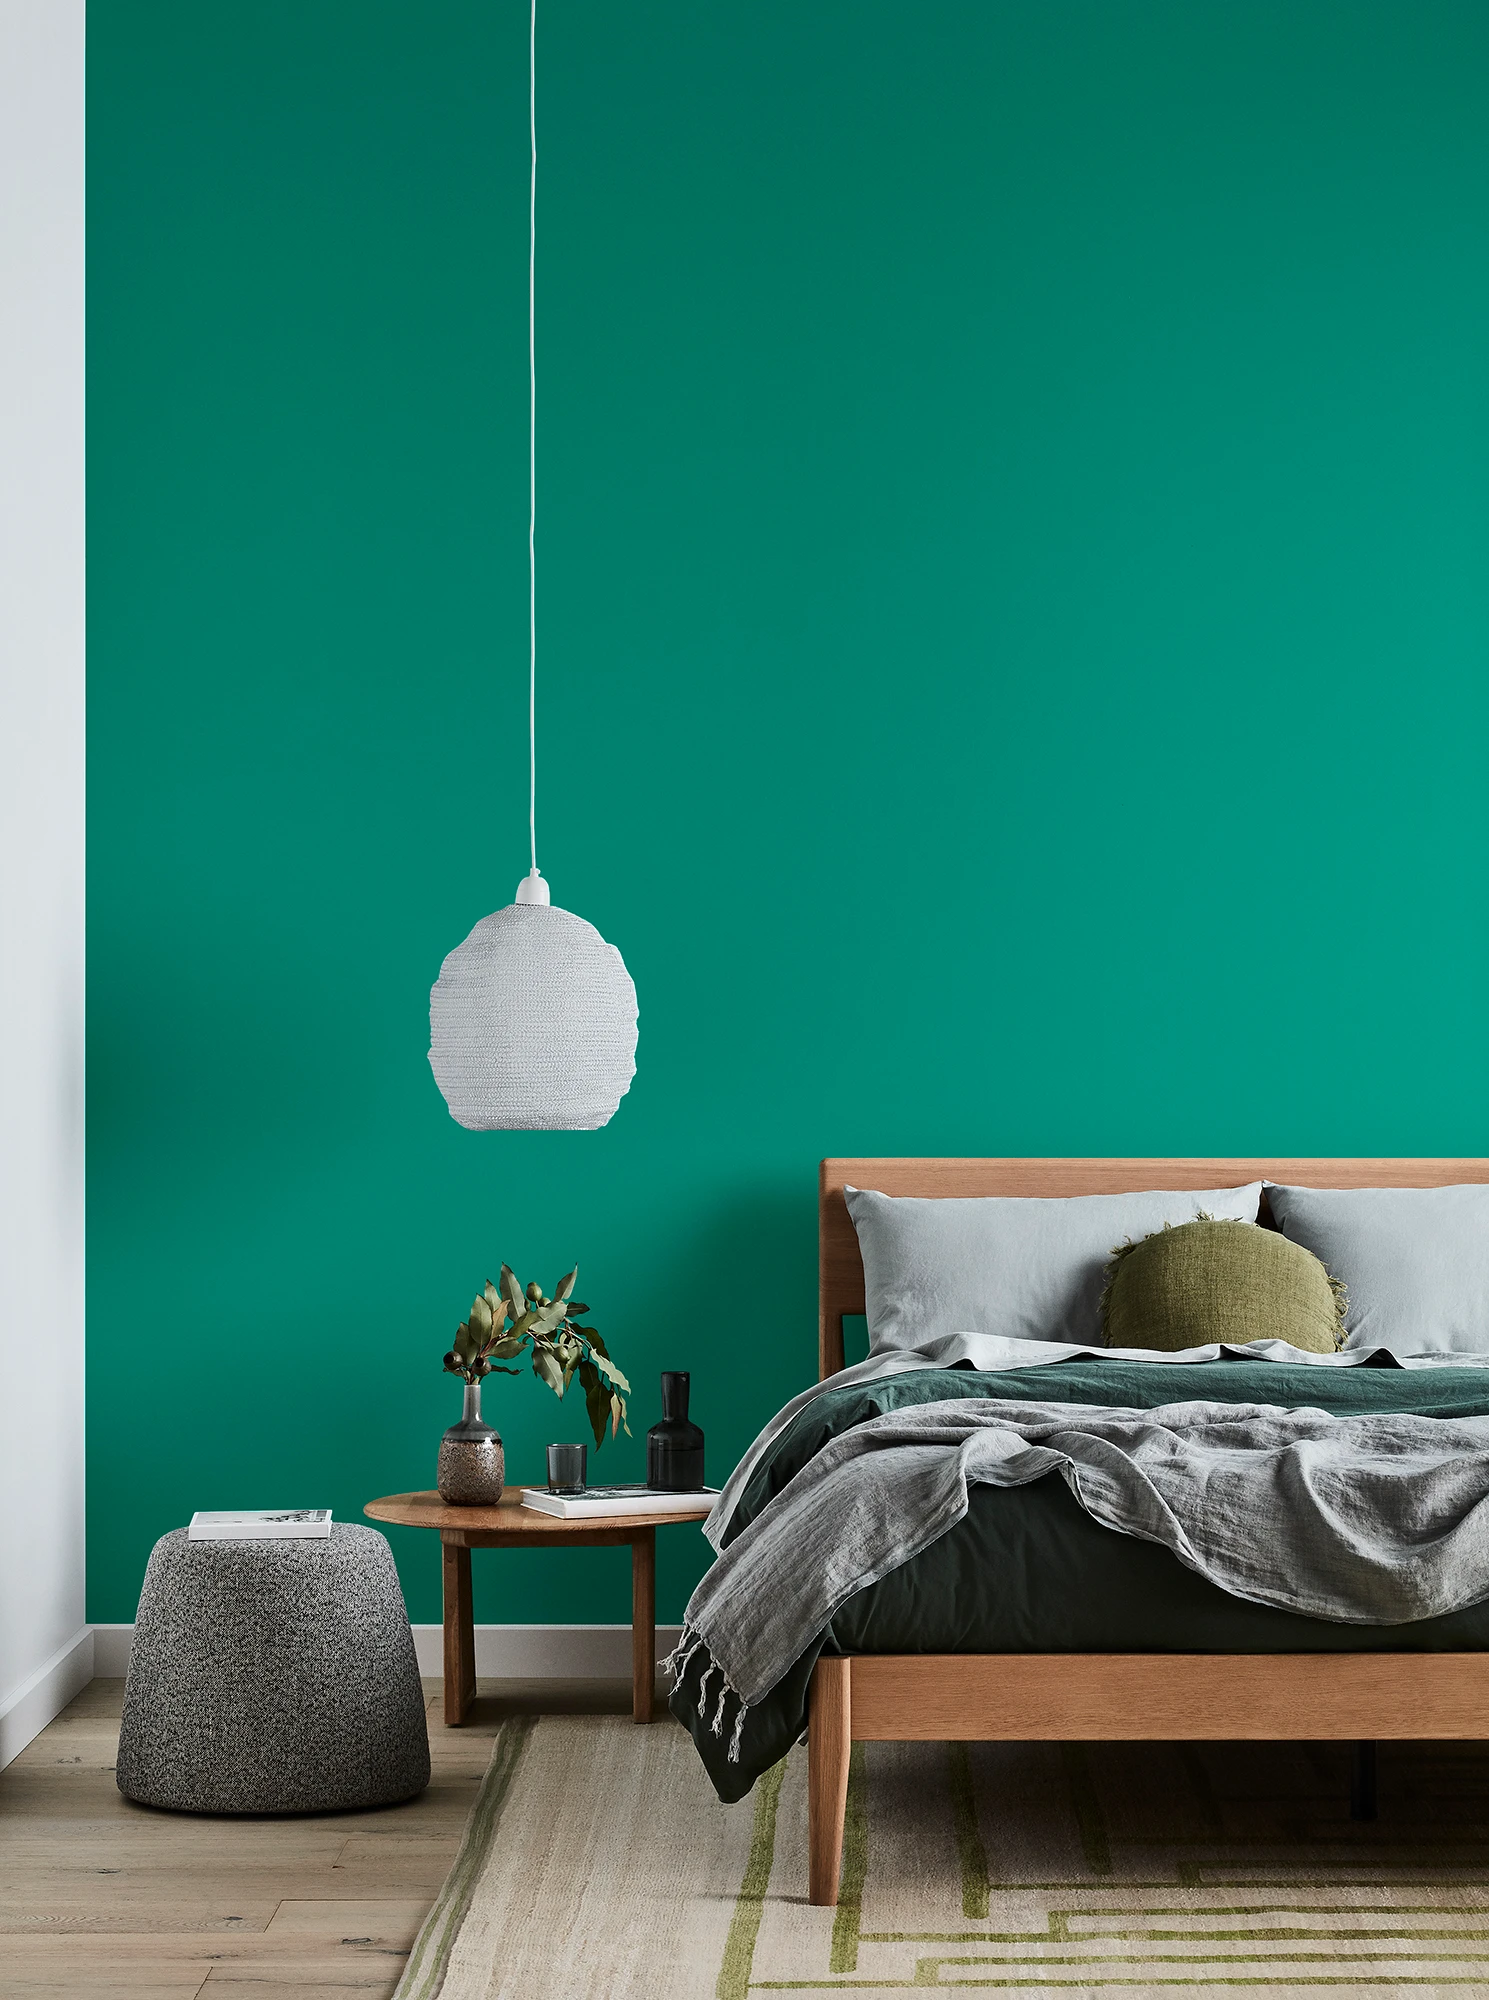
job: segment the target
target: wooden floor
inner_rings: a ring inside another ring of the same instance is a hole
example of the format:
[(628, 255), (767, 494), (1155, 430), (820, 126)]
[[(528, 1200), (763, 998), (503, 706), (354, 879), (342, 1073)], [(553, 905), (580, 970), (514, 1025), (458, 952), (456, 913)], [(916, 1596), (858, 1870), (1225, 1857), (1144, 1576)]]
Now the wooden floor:
[(391, 1995), (421, 1921), (451, 1864), (499, 1722), (514, 1711), (630, 1712), (630, 1681), (550, 1683), (482, 1681), (469, 1723), (458, 1731), (443, 1728), (438, 1682), (426, 1683), (433, 1768), (431, 1787), (416, 1801), (378, 1811), (285, 1818), (221, 1819), (176, 1814), (133, 1805), (118, 1794), (114, 1774), (122, 1680), (97, 1680), (0, 1774), (0, 1995), (5, 2000), (181, 2000), (231, 1991), (245, 2000), (332, 2000)]

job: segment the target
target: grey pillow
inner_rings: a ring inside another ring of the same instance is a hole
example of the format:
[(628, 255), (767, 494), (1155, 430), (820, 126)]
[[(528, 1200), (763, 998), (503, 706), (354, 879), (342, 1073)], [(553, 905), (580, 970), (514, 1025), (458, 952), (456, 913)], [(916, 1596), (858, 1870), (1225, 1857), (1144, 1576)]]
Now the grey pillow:
[(1435, 1352), (1489, 1352), (1489, 1185), (1465, 1185), (1431, 1188), (1337, 1190), (1269, 1185), (1267, 1198), (1282, 1233), (1312, 1251), (1347, 1288), (1346, 1349), (1385, 1346), (1398, 1355)]
[(1203, 1192), (1142, 1192), (1062, 1198), (906, 1198), (850, 1188), (844, 1190), (864, 1261), (870, 1353), (917, 1348), (937, 1336), (969, 1332), (1101, 1346), (1100, 1305), (1106, 1265), (1117, 1245), (1200, 1215), (1256, 1221), (1262, 1183)]

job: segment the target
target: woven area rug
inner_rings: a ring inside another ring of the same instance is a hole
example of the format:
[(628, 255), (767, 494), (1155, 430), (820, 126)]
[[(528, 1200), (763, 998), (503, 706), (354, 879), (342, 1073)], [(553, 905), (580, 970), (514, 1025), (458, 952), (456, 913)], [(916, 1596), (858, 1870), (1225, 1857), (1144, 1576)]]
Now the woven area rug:
[(745, 2000), (753, 1994), (955, 1990), (1159, 1994), (1175, 1987), (1243, 1987), (1278, 1995), (1326, 1985), (1377, 1995), (1489, 1994), (1489, 1746), (1382, 1745), (1379, 1820), (1351, 1823), (1345, 1746), (1201, 1745), (858, 1745), (853, 1753), (842, 1902), (834, 1913), (806, 1904), (806, 1762), (800, 1747), (736, 1807), (718, 1805), (684, 1732), (666, 1721), (645, 1729), (612, 1717), (515, 1718), (503, 1728), (458, 1861), (416, 1944), (395, 2000)]

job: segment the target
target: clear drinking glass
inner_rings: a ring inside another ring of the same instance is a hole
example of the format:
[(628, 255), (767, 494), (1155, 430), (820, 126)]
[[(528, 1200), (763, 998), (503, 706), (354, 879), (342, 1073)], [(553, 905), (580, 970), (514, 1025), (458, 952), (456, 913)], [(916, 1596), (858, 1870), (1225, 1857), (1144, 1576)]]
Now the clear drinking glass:
[(586, 1485), (587, 1446), (583, 1444), (555, 1443), (547, 1446), (548, 1489), (551, 1493), (572, 1495), (582, 1493)]

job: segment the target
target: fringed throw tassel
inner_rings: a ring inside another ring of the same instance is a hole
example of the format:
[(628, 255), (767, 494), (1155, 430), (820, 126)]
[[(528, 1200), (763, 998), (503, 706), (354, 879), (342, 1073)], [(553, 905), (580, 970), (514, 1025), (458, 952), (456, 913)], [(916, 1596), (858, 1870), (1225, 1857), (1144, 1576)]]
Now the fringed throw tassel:
[[(691, 1663), (701, 1653), (704, 1661), (696, 1696), (698, 1719), (717, 1737), (723, 1738), (730, 1698), (737, 1704), (728, 1746), (728, 1761), (739, 1763), (742, 1733), (748, 1708), (723, 1669), (713, 1657), (702, 1635), (693, 1627), (685, 1623), (676, 1646), (661, 1664), (672, 1677), (675, 1686), (680, 1686)], [(710, 1683), (716, 1675), (719, 1683), (710, 1720)]]
[(692, 1658), (704, 1645), (703, 1637), (685, 1623), (680, 1634), (678, 1643), (671, 1652), (661, 1663), (663, 1670), (671, 1674), (675, 1683), (680, 1683)]
[(712, 1725), (712, 1733), (716, 1736), (721, 1736), (722, 1732), (727, 1700), (734, 1692), (726, 1677), (721, 1673), (721, 1685), (718, 1702)]

